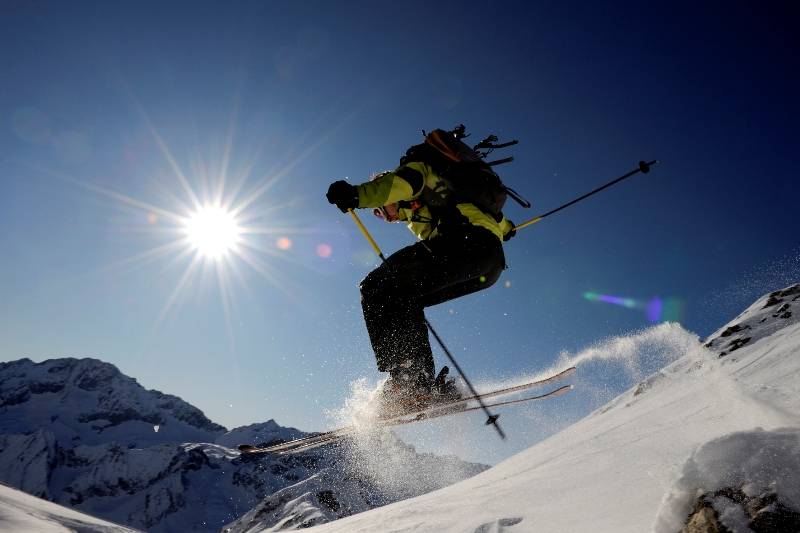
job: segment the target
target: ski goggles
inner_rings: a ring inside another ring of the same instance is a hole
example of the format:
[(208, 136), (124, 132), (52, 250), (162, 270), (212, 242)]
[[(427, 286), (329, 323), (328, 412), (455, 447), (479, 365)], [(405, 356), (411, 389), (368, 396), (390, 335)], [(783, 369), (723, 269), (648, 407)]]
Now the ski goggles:
[(399, 220), (396, 203), (395, 205), (394, 213), (390, 213), (385, 206), (379, 207), (373, 209), (373, 213), (376, 217), (388, 222), (394, 222)]

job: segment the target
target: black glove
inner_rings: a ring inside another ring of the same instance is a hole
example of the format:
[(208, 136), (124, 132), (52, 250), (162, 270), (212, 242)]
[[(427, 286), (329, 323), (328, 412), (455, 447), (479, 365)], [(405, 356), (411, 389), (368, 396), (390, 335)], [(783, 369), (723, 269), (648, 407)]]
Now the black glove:
[(330, 184), (326, 197), (329, 203), (334, 204), (344, 213), (351, 209), (358, 207), (358, 195), (357, 188), (343, 180), (340, 180)]
[(503, 236), (503, 241), (508, 241), (516, 235), (516, 232), (515, 225), (509, 220), (510, 225), (511, 223), (512, 229)]

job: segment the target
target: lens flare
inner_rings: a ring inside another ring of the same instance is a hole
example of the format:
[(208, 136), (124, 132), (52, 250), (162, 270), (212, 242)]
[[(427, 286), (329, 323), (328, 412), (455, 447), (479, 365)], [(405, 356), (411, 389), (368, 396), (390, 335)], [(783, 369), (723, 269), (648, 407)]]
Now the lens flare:
[(663, 302), (661, 299), (656, 297), (649, 302), (646, 307), (646, 313), (647, 317), (650, 322), (658, 322), (662, 316), (663, 308)]
[[(154, 181), (160, 194), (157, 201), (139, 198), (62, 173), (56, 174), (59, 179), (110, 199), (127, 216), (134, 211), (131, 223), (136, 233), (146, 237), (149, 246), (129, 257), (117, 260), (108, 268), (123, 269), (165, 260), (167, 269), (179, 272), (159, 313), (154, 313), (157, 329), (187, 296), (201, 287), (216, 284), (230, 342), (233, 348), (233, 326), (234, 280), (246, 288), (251, 272), (260, 275), (274, 288), (296, 303), (305, 304), (304, 286), (293, 282), (294, 268), (284, 268), (271, 262), (270, 258), (302, 267), (306, 266), (306, 258), (284, 252), (297, 246), (293, 234), (311, 233), (330, 234), (327, 228), (318, 232), (310, 228), (286, 226), (287, 219), (279, 226), (273, 225), (279, 211), (289, 206), (270, 201), (267, 193), (338, 130), (338, 125), (316, 135), (317, 143), (303, 150), (284, 150), (296, 154), (278, 162), (276, 167), (259, 178), (254, 177), (259, 166), (258, 157), (243, 157), (233, 144), (238, 118), (237, 109), (232, 109), (225, 141), (220, 146), (213, 143), (198, 152), (199, 156), (183, 161), (178, 158), (145, 109), (134, 97), (134, 104), (151, 136), (151, 142), (123, 148), (120, 162), (128, 170), (166, 177)], [(89, 155), (92, 148), (80, 133), (56, 136), (50, 132), (47, 117), (36, 111), (14, 115), (12, 129), (24, 140), (51, 143), (66, 159), (73, 160)], [(141, 150), (153, 146), (163, 157), (163, 167), (148, 168), (151, 155)], [(315, 254), (326, 259), (333, 254), (332, 245), (320, 245)]]
[(333, 252), (332, 248), (329, 244), (321, 243), (316, 248), (316, 252), (318, 256), (325, 259), (330, 258)]
[(277, 248), (281, 250), (289, 250), (292, 246), (292, 240), (287, 237), (281, 237), (277, 239), (276, 244)]
[(682, 301), (676, 298), (665, 298), (655, 297), (648, 301), (640, 300), (632, 298), (601, 294), (594, 292), (588, 291), (583, 293), (583, 297), (587, 300), (608, 303), (631, 309), (643, 311), (648, 321), (654, 323), (665, 321), (674, 322), (680, 322), (683, 317), (683, 310), (684, 306)]

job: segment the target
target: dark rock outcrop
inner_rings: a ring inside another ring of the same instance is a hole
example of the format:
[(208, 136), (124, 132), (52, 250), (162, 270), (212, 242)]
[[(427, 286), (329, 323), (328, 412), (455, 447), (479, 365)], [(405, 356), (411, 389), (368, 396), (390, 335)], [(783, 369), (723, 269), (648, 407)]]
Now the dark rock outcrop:
[(748, 528), (755, 533), (800, 532), (800, 513), (794, 511), (780, 502), (777, 494), (771, 494), (748, 497), (741, 489), (726, 488), (700, 496), (681, 533), (732, 533), (736, 528), (727, 527), (721, 517), (725, 512), (734, 515), (739, 522), (745, 521)]

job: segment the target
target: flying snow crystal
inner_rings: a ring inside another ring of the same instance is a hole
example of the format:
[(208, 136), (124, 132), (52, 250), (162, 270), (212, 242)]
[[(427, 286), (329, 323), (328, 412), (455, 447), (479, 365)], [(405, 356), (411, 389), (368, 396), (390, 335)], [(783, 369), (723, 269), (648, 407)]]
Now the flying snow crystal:
[(158, 432), (160, 428), (160, 425), (154, 425), (153, 428), (154, 432)]
[(531, 375), (524, 375), (505, 380), (491, 381), (476, 384), (477, 391), (484, 392), (499, 388), (514, 386), (544, 378), (576, 365), (585, 373), (591, 376), (591, 380), (585, 383), (581, 381), (582, 390), (593, 389), (599, 395), (596, 401), (608, 401), (608, 395), (612, 395), (626, 384), (633, 385), (633, 381), (641, 379), (681, 356), (700, 347), (697, 337), (674, 323), (662, 323), (631, 334), (604, 339), (574, 354), (566, 351), (560, 353), (556, 362), (551, 366)]
[(379, 487), (383, 494), (392, 498), (405, 499), (408, 495), (427, 492), (451, 484), (484, 470), (484, 466), (466, 463), (451, 457), (445, 458), (428, 455), (417, 455), (413, 448), (403, 443), (391, 432), (382, 431), (374, 425), (382, 382), (376, 387), (364, 377), (350, 384), (351, 393), (340, 410), (327, 411), (328, 416), (336, 420), (338, 426), (354, 426), (354, 432), (341, 443), (347, 470), (358, 473), (364, 479)]

